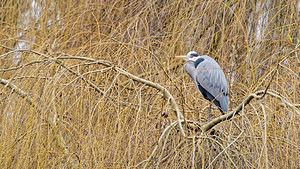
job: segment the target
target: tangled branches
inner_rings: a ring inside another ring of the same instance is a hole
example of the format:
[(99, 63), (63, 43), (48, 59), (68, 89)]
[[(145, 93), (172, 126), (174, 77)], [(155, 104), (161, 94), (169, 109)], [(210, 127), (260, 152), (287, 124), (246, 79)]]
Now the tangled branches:
[[(102, 89), (91, 80), (85, 77), (87, 75), (98, 72), (102, 73), (111, 70), (117, 73), (125, 76), (129, 79), (155, 89), (160, 92), (165, 100), (169, 101), (175, 113), (176, 120), (165, 126), (149, 156), (135, 165), (133, 167), (138, 167), (142, 165), (146, 168), (152, 163), (157, 167), (169, 159), (176, 150), (176, 149), (166, 156), (164, 151), (169, 151), (168, 144), (172, 139), (171, 134), (179, 130), (181, 134), (181, 142), (176, 146), (179, 148), (184, 146), (191, 147), (191, 166), (200, 165), (197, 159), (196, 161), (196, 152), (200, 152), (201, 147), (200, 144), (204, 140), (210, 140), (209, 146), (205, 146), (204, 148), (209, 148), (213, 145), (221, 147), (219, 153), (206, 167), (209, 167), (220, 155), (225, 154), (232, 165), (236, 167), (238, 166), (234, 161), (228, 150), (231, 146), (236, 146), (235, 144), (245, 131), (241, 130), (238, 135), (233, 140), (229, 139), (225, 147), (218, 138), (217, 126), (222, 122), (230, 122), (234, 117), (238, 117), (245, 109), (253, 99), (260, 100), (269, 95), (279, 100), (285, 106), (287, 106), (299, 115), (298, 105), (295, 105), (291, 103), (285, 98), (274, 91), (268, 89), (275, 74), (273, 73), (270, 81), (268, 87), (264, 90), (257, 91), (246, 96), (243, 101), (239, 104), (230, 112), (224, 115), (217, 117), (208, 123), (206, 124), (200, 124), (197, 122), (184, 117), (175, 99), (169, 90), (165, 87), (159, 84), (132, 74), (108, 61), (78, 56), (73, 56), (68, 54), (60, 53), (55, 57), (32, 50), (16, 50), (0, 45), (3, 47), (11, 51), (0, 56), (5, 56), (15, 52), (24, 52), (34, 54), (39, 56), (41, 60), (36, 60), (14, 67), (1, 69), (0, 72), (5, 72), (14, 71), (37, 64), (49, 62), (53, 62), (76, 77), (64, 87), (64, 88), (77, 79), (81, 79), (86, 84), (103, 96), (112, 88), (110, 87), (105, 91)], [(17, 94), (40, 112), (42, 106), (38, 104), (38, 98), (36, 99), (8, 79), (0, 78), (0, 83), (6, 88)], [(45, 119), (50, 125), (54, 131), (58, 146), (62, 151), (66, 155), (70, 153), (63, 136), (59, 128), (60, 118), (55, 112), (53, 117), (48, 117)], [(102, 65), (104, 68), (97, 70), (87, 72), (82, 74), (72, 68), (76, 66), (68, 66), (63, 62), (71, 60), (81, 61), (85, 62), (80, 65)], [(189, 131), (190, 127), (194, 128), (197, 132), (191, 135)], [(209, 131), (217, 132), (212, 136), (210, 135), (206, 136)], [(264, 136), (264, 143), (267, 144), (267, 138)], [(267, 129), (265, 128), (265, 136), (267, 136)], [(267, 114), (264, 114), (264, 118), (266, 118)], [(72, 161), (77, 161), (77, 159), (72, 159)], [(265, 110), (263, 104), (262, 106), (263, 110)]]

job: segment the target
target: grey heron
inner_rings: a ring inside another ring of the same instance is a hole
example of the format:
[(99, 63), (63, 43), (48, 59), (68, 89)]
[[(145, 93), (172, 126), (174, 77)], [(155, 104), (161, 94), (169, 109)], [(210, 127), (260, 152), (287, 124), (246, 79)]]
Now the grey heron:
[(210, 101), (208, 117), (208, 121), (210, 120), (211, 102), (212, 102), (217, 106), (221, 113), (228, 112), (229, 108), (229, 91), (228, 86), (225, 75), (218, 63), (212, 58), (206, 55), (200, 56), (194, 51), (190, 51), (187, 55), (180, 56), (176, 56), (176, 58), (181, 58), (187, 61), (184, 68), (186, 73), (191, 77), (195, 84), (198, 89), (204, 98)]

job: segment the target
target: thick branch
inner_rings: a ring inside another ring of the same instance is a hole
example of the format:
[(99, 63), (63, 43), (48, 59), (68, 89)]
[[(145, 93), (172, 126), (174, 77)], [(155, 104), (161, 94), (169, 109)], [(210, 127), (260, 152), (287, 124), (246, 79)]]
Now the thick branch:
[(232, 111), (231, 112), (218, 117), (218, 118), (213, 119), (212, 121), (207, 124), (203, 126), (202, 127), (202, 131), (205, 132), (209, 130), (213, 127), (219, 123), (221, 123), (223, 121), (231, 119), (234, 115), (238, 114), (243, 108), (245, 105), (249, 104), (252, 99), (255, 98), (261, 98), (261, 96), (258, 96), (263, 94), (264, 97), (265, 90), (260, 90), (262, 91), (258, 91), (255, 93), (251, 94), (239, 105)]

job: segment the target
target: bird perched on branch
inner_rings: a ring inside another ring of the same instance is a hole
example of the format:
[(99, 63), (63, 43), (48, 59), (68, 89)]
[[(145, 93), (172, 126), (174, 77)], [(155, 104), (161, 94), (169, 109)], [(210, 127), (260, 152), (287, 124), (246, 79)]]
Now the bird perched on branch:
[(196, 86), (204, 98), (210, 101), (209, 112), (208, 117), (208, 121), (210, 120), (211, 102), (215, 104), (221, 112), (223, 114), (229, 110), (229, 91), (225, 75), (218, 63), (213, 59), (207, 55), (199, 56), (195, 51), (191, 51), (186, 55), (180, 56), (176, 56), (176, 58), (181, 58), (187, 61), (184, 68), (186, 72), (193, 80)]

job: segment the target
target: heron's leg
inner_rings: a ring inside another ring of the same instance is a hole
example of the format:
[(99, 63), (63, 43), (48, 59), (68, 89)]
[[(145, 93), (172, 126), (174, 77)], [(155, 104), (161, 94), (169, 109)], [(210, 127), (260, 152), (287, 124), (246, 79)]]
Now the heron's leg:
[(208, 117), (208, 123), (210, 120), (210, 116), (211, 106), (211, 102), (209, 106)]

